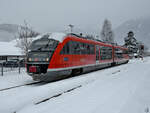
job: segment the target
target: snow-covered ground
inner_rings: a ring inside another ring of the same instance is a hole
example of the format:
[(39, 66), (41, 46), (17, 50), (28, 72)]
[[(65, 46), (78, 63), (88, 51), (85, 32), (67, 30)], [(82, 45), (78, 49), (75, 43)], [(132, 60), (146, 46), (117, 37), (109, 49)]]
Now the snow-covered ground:
[[(5, 69), (4, 67), (4, 73), (3, 77), (0, 72), (0, 90), (6, 88), (12, 87), (25, 84), (30, 83), (34, 82), (33, 81), (31, 77), (27, 75), (24, 68), (21, 68), (21, 72), (19, 75), (19, 69), (17, 68), (10, 69), (12, 68)], [(8, 71), (5, 72), (6, 69)]]
[[(148, 57), (143, 59), (143, 61), (138, 59), (132, 60), (127, 64), (114, 67), (98, 71), (67, 79), (55, 82), (42, 84), (25, 86), (7, 90), (3, 91), (0, 91), (0, 113), (15, 113), (13, 112), (22, 113), (145, 113), (150, 106), (150, 69), (149, 71), (150, 63), (150, 58)], [(24, 73), (20, 74), (14, 72), (0, 78), (0, 89), (21, 84), (32, 82), (32, 79)], [(67, 92), (67, 90), (71, 89), (76, 87), (77, 89)], [(40, 101), (47, 99), (44, 103)], [(55, 96), (59, 94), (61, 96)]]

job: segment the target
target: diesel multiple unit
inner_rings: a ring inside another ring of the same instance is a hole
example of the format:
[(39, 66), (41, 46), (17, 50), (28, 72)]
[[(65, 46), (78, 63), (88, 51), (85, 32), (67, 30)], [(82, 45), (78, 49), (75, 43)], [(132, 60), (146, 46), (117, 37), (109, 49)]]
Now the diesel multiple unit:
[(129, 59), (127, 52), (127, 48), (126, 48), (112, 44), (108, 44), (97, 40), (88, 39), (79, 35), (73, 34), (51, 33), (53, 34), (48, 34), (41, 36), (35, 40), (33, 42), (28, 53), (27, 61), (26, 65), (27, 71), (28, 74), (33, 77), (34, 80), (41, 81), (52, 81), (60, 79), (77, 74), (83, 73), (91, 71), (100, 69), (105, 67), (112, 66), (119, 64), (127, 63)]

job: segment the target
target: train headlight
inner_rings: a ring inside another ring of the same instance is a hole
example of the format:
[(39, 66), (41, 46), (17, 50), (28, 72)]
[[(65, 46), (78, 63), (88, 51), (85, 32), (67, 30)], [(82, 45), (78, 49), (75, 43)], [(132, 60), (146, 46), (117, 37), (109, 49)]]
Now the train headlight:
[(30, 58), (27, 60), (32, 61), (32, 59)]
[(49, 58), (46, 58), (46, 61), (49, 61)]
[(29, 50), (28, 48), (28, 52), (31, 52), (30, 48)]

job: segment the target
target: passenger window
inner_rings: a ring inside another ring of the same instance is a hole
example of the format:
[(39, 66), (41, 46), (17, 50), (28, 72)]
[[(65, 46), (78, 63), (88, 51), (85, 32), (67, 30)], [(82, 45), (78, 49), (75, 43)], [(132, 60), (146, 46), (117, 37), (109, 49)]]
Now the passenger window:
[(77, 55), (84, 54), (82, 55), (86, 54), (84, 55), (89, 54), (94, 54), (95, 52), (95, 46), (91, 44), (84, 43), (80, 42), (70, 41), (66, 43), (60, 53), (61, 54), (72, 54)]
[(96, 45), (96, 60), (99, 60), (99, 47), (100, 46)]
[(128, 50), (123, 50), (123, 54), (128, 54)]
[(85, 43), (81, 43), (81, 48), (80, 46), (81, 52), (81, 54), (86, 54), (86, 44)]
[(77, 42), (73, 43), (75, 44), (74, 50), (74, 54), (80, 54), (81, 53), (80, 44)]
[(111, 47), (107, 47), (103, 46), (100, 48), (100, 52), (101, 60), (107, 60), (112, 59), (112, 48)]
[(90, 54), (94, 54), (95, 52), (95, 46), (94, 45), (90, 45)]
[(70, 49), (69, 45), (70, 45), (68, 41), (64, 46), (60, 53), (61, 54), (69, 54), (70, 53)]
[(121, 59), (119, 58), (123, 58), (123, 50), (122, 50), (119, 48), (115, 48), (115, 57)]

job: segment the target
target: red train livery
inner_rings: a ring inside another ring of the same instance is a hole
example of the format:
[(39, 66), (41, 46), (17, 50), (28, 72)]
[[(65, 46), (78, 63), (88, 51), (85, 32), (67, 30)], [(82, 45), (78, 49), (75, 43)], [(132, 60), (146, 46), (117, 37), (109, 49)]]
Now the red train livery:
[(104, 43), (100, 41), (96, 40), (87, 39), (86, 37), (82, 37), (78, 35), (74, 34), (53, 33), (49, 34), (48, 34), (41, 36), (40, 36), (35, 40), (33, 42), (28, 53), (27, 62), (26, 69), (27, 67), (27, 73), (31, 76), (32, 76), (34, 80), (41, 81), (52, 81), (64, 78), (70, 76), (95, 70), (97, 70), (105, 67), (112, 66), (119, 64), (128, 63), (129, 59), (127, 52), (127, 48), (122, 47)]

